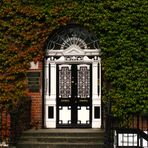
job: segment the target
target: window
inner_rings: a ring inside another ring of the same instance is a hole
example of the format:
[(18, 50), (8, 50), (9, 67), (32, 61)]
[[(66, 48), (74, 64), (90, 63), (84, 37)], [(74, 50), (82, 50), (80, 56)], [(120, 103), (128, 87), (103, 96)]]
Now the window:
[(40, 88), (40, 72), (28, 72), (27, 76), (28, 78), (28, 86), (29, 92), (39, 92)]
[(50, 119), (54, 118), (54, 107), (52, 106), (48, 106), (48, 118)]
[(100, 107), (99, 106), (95, 106), (94, 109), (94, 118), (96, 119), (100, 119)]

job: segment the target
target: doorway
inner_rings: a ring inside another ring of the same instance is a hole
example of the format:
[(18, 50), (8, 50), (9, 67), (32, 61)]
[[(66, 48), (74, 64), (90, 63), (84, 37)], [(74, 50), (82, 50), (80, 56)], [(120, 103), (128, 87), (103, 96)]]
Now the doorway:
[(62, 65), (57, 65), (57, 127), (91, 127), (92, 119), (91, 115), (92, 113), (92, 106), (91, 81), (92, 83), (91, 77), (92, 69), (91, 71), (92, 65), (90, 64), (61, 64)]

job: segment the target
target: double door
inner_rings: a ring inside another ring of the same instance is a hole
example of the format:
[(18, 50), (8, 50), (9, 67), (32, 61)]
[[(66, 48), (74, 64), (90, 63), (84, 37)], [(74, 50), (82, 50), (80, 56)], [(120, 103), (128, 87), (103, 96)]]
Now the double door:
[(91, 72), (92, 67), (91, 64), (61, 64), (57, 65), (57, 123), (57, 127), (91, 127), (92, 119), (92, 96), (91, 92), (92, 92), (91, 88), (92, 84), (91, 76), (92, 70)]

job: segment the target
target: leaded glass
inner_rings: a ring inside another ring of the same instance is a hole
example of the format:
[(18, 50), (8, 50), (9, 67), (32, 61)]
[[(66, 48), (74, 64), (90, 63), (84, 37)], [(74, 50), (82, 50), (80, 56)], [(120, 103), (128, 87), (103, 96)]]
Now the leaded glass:
[(71, 97), (71, 73), (70, 66), (62, 66), (64, 67), (60, 67), (59, 70), (59, 97), (62, 98), (67, 98)]
[(68, 25), (56, 31), (57, 32), (53, 34), (49, 37), (47, 45), (47, 50), (64, 50), (74, 45), (80, 48), (81, 49), (99, 49), (98, 40), (96, 36), (87, 30), (77, 25), (73, 24), (69, 25)]
[(27, 76), (28, 78), (28, 88), (29, 92), (39, 92), (40, 88), (40, 72), (28, 72)]
[(82, 66), (78, 66), (78, 83), (77, 87), (78, 91), (78, 97), (82, 98), (86, 98), (90, 97), (90, 70), (89, 65), (84, 65)]

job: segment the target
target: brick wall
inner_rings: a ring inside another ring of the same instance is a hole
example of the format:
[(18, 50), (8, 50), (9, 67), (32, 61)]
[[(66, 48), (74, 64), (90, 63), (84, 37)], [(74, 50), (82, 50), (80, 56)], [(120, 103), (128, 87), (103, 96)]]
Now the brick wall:
[(38, 92), (28, 92), (28, 95), (31, 96), (32, 101), (31, 110), (31, 124), (34, 128), (37, 124), (39, 127), (39, 129), (42, 125), (42, 87), (43, 89), (42, 82), (42, 78), (43, 76), (42, 69), (43, 65), (42, 67), (42, 62), (37, 62), (37, 64), (36, 62), (34, 66), (34, 62), (31, 67), (28, 71), (31, 72), (40, 72), (40, 81), (39, 79), (40, 91)]
[(10, 133), (9, 131), (10, 129), (10, 116), (9, 112), (5, 109), (3, 109), (0, 114), (0, 138), (2, 138), (2, 140), (3, 140), (9, 137)]
[(41, 127), (42, 119), (42, 96), (39, 94), (32, 94), (30, 95), (32, 99), (31, 115), (31, 120), (32, 126), (36, 126), (34, 124), (39, 122), (39, 127)]

